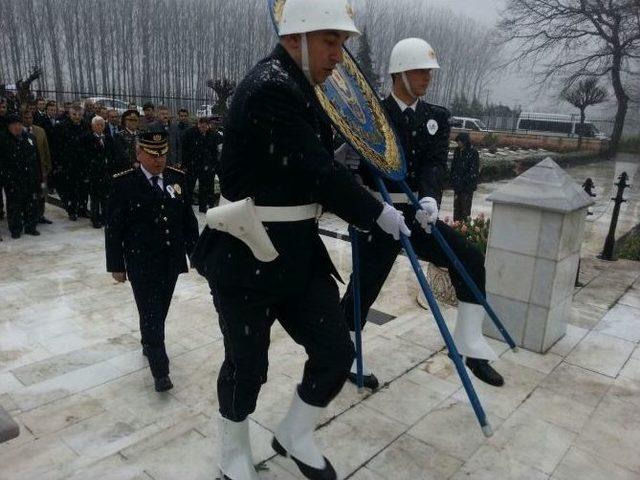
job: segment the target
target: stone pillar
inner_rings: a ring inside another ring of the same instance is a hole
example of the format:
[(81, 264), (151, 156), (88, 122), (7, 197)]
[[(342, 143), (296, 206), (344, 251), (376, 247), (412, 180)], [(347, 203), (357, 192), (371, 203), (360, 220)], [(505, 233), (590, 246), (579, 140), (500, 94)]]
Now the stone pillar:
[[(518, 345), (529, 350), (544, 353), (566, 333), (584, 230), (587, 208), (594, 203), (577, 183), (550, 158), (547, 158), (488, 197), (493, 202), (490, 233), (486, 257), (486, 287), (488, 300)], [(484, 323), (484, 333), (492, 338), (503, 339), (488, 317)]]

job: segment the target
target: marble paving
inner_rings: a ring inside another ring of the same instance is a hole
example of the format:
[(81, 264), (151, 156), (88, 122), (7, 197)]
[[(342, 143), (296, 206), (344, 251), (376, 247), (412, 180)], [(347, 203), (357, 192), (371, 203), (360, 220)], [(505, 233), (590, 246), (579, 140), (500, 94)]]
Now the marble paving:
[[(487, 440), (481, 433), (432, 317), (416, 304), (417, 286), (405, 257), (399, 258), (375, 308), (397, 318), (382, 325), (370, 324), (364, 333), (365, 350), (370, 364), (385, 386), (374, 394), (360, 395), (348, 384), (326, 412), (317, 436), (342, 477), (357, 480), (406, 479), (595, 480), (640, 479), (640, 264), (632, 262), (603, 262), (584, 254), (581, 279), (585, 286), (574, 291), (574, 305), (567, 334), (544, 356), (525, 351), (513, 353), (503, 343), (490, 340), (501, 356), (494, 366), (506, 377), (506, 386), (498, 389), (473, 381), (496, 434)], [(44, 235), (0, 242), (0, 299), (0, 403), (20, 425), (21, 436), (0, 446), (0, 480), (90, 480), (136, 480), (215, 479), (216, 444), (216, 378), (223, 354), (222, 339), (205, 281), (194, 272), (180, 277), (167, 323), (167, 341), (175, 389), (157, 395), (139, 346), (137, 315), (129, 285), (116, 285), (104, 271), (103, 234), (84, 220), (71, 224), (60, 209), (48, 206), (48, 216), (56, 223), (40, 228)], [(287, 480), (300, 478), (292, 462), (275, 456), (269, 445), (271, 434), (283, 415), (304, 363), (304, 353), (277, 325), (273, 328), (269, 378), (250, 421), (253, 446), (260, 479)], [(346, 279), (350, 270), (350, 251), (346, 241), (325, 237), (330, 253)], [(329, 217), (322, 220), (324, 228), (339, 232), (343, 225)], [(451, 329), (455, 318), (455, 309), (446, 306), (443, 313)]]

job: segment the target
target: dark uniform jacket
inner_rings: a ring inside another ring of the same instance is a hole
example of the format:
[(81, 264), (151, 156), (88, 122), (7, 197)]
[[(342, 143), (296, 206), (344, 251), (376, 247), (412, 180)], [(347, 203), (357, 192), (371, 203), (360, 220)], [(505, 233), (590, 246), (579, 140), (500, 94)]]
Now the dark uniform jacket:
[[(226, 120), (219, 175), (222, 196), (231, 201), (252, 197), (258, 206), (289, 206), (317, 203), (359, 228), (369, 229), (382, 211), (382, 205), (357, 183), (351, 174), (333, 159), (331, 127), (308, 81), (282, 46), (278, 45), (270, 56), (258, 63), (238, 86)], [(244, 243), (228, 234), (205, 229), (195, 257), (198, 269), (221, 287), (235, 285), (278, 293), (295, 291), (304, 288), (313, 274), (337, 274), (319, 234), (317, 221), (313, 219), (307, 221), (264, 224), (279, 256), (274, 262), (259, 262)]]
[(207, 171), (214, 172), (218, 169), (218, 147), (222, 142), (222, 137), (216, 132), (209, 131), (202, 135), (197, 126), (193, 126), (187, 130), (182, 141), (182, 165), (189, 175), (199, 176)]
[(131, 168), (137, 162), (136, 145), (137, 133), (131, 133), (126, 128), (117, 133), (114, 139), (115, 154), (117, 157), (119, 163), (126, 166), (126, 168)]
[(451, 167), (450, 178), (451, 187), (456, 192), (474, 192), (477, 188), (479, 177), (479, 155), (477, 150), (473, 147), (462, 150), (459, 147), (454, 150), (454, 156)]
[[(432, 197), (439, 200), (442, 194), (444, 176), (447, 170), (447, 161), (449, 144), (450, 128), (449, 122), (450, 112), (445, 108), (419, 100), (413, 120), (410, 124), (393, 96), (389, 95), (383, 102), (392, 124), (398, 136), (405, 154), (407, 173), (406, 180), (412, 190), (418, 192), (420, 198), (427, 197)], [(361, 174), (366, 185), (378, 191), (367, 166), (361, 163)], [(402, 192), (401, 188), (390, 182), (384, 182), (390, 192)]]
[[(186, 256), (191, 253), (198, 237), (198, 224), (190, 203), (184, 194), (186, 190), (185, 175), (180, 171), (168, 166), (163, 173), (163, 178), (165, 190), (164, 195), (153, 186), (139, 167), (119, 174), (114, 177), (107, 210), (107, 219), (105, 231), (106, 245), (107, 272), (127, 272), (131, 278), (149, 277), (187, 272)], [(167, 185), (174, 189), (174, 199), (167, 190)]]
[(24, 132), (17, 137), (7, 131), (0, 136), (0, 177), (7, 192), (28, 195), (39, 191), (41, 178), (39, 157), (37, 148), (36, 139), (31, 134)]

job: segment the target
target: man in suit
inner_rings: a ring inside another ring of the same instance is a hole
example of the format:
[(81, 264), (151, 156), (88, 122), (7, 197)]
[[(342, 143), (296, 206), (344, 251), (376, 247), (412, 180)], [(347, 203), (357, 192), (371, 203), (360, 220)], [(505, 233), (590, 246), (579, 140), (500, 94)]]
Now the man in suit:
[(198, 238), (198, 224), (191, 206), (184, 194), (186, 190), (185, 176), (179, 169), (165, 166), (168, 147), (166, 132), (161, 131), (149, 131), (140, 135), (137, 151), (139, 167), (132, 168), (114, 176), (111, 193), (109, 197), (105, 230), (107, 270), (117, 282), (130, 281), (140, 317), (140, 326), (143, 354), (147, 357), (154, 380), (156, 391), (161, 392), (174, 388), (169, 376), (169, 360), (165, 346), (164, 325), (179, 274), (187, 272), (186, 256), (190, 254)]
[(38, 223), (43, 224), (50, 224), (53, 223), (44, 216), (46, 203), (47, 187), (47, 180), (52, 169), (50, 150), (46, 133), (44, 129), (34, 124), (34, 115), (28, 110), (23, 113), (22, 118), (25, 130), (35, 138), (40, 162), (40, 173), (41, 185), (40, 196), (38, 200)]
[(87, 134), (85, 147), (86, 155), (86, 160), (88, 164), (89, 176), (90, 216), (93, 228), (101, 228), (105, 220), (106, 205), (111, 183), (112, 176), (118, 173), (122, 170), (114, 166), (112, 144), (108, 136), (104, 135), (105, 127), (105, 120), (99, 116), (94, 116), (91, 122), (91, 133)]
[(351, 34), (358, 34), (350, 4), (345, 0), (286, 0), (280, 24), (280, 42), (269, 56), (257, 64), (239, 85), (228, 113), (219, 175), (221, 183), (221, 205), (207, 212), (208, 226), (200, 241), (208, 252), (196, 266), (208, 279), (224, 338), (225, 356), (218, 379), (220, 457), (218, 463), (222, 478), (236, 480), (258, 479), (252, 462), (247, 417), (254, 411), (261, 386), (267, 379), (270, 328), (277, 319), (292, 338), (306, 350), (308, 356), (301, 382), (293, 393), (290, 408), (273, 435), (272, 446), (278, 454), (291, 457), (306, 478), (332, 480), (337, 478), (334, 468), (322, 454), (312, 435), (324, 409), (342, 389), (355, 353), (339, 303), (338, 274), (319, 235), (317, 217), (322, 207), (365, 230), (377, 225), (398, 240), (400, 232), (410, 234), (399, 211), (373, 198), (348, 171), (334, 161), (331, 125), (314, 92), (314, 86), (323, 83), (342, 59), (342, 47)]
[(117, 111), (114, 109), (112, 109), (107, 111), (107, 117), (108, 123), (106, 124), (105, 135), (109, 137), (113, 140), (118, 132), (120, 131), (120, 118)]
[[(417, 213), (398, 185), (385, 181), (397, 208), (401, 210), (412, 228), (411, 243), (420, 258), (448, 270), (459, 301), (457, 322), (453, 337), (459, 352), (466, 357), (466, 364), (477, 378), (493, 386), (503, 386), (504, 379), (488, 362), (498, 358), (482, 335), (483, 309), (449, 259), (430, 233), (430, 225), (436, 223), (439, 230), (483, 294), (485, 290), (484, 255), (452, 228), (438, 219), (438, 200), (442, 193), (441, 171), (446, 165), (449, 137), (449, 112), (444, 108), (420, 100), (429, 86), (433, 73), (439, 66), (433, 48), (424, 40), (411, 38), (400, 41), (392, 51), (389, 70), (393, 80), (393, 91), (383, 102), (404, 149), (407, 166), (407, 183), (419, 197), (423, 210)], [(401, 249), (398, 242), (391, 242), (381, 230), (374, 227), (369, 235), (359, 235), (362, 319), (366, 319), (367, 313), (378, 295)], [(353, 292), (351, 282), (341, 302), (354, 339), (353, 308)], [(378, 378), (364, 364), (364, 385), (374, 391), (379, 385)], [(367, 167), (361, 164), (360, 173), (365, 184), (377, 193), (378, 188)], [(349, 377), (350, 382), (356, 383), (356, 366), (354, 361)]]

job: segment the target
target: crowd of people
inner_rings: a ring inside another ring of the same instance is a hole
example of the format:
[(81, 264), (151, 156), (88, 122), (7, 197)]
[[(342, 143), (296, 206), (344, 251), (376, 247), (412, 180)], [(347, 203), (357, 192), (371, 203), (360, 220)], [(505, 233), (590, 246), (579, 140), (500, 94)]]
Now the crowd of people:
[(187, 175), (190, 198), (194, 196), (196, 183), (198, 184), (197, 204), (203, 213), (217, 202), (215, 191), (215, 178), (222, 142), (221, 116), (200, 118), (193, 122), (187, 109), (181, 108), (174, 117), (168, 107), (145, 103), (141, 115), (136, 104), (130, 103), (127, 110), (122, 113), (91, 101), (61, 103), (39, 97), (14, 108), (4, 99), (0, 98), (0, 221), (6, 217), (8, 230), (15, 240), (23, 235), (41, 235), (37, 225), (53, 223), (44, 215), (47, 195), (57, 195), (71, 222), (81, 217), (88, 218), (94, 228), (102, 228), (113, 175), (137, 166), (136, 145), (141, 132), (152, 130), (164, 130), (168, 135), (170, 148), (167, 163), (183, 170)]

